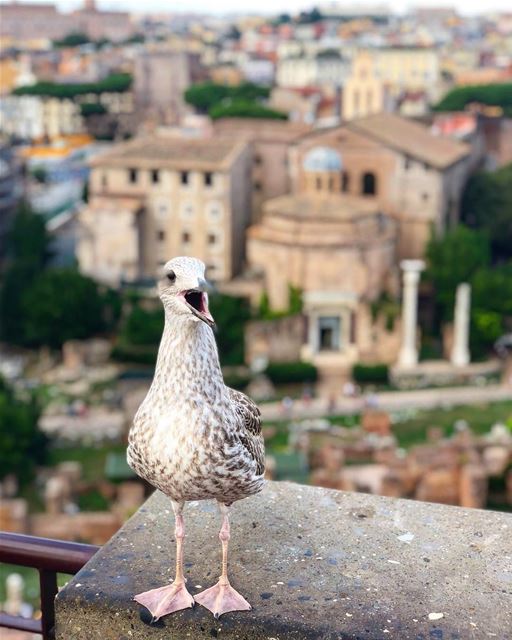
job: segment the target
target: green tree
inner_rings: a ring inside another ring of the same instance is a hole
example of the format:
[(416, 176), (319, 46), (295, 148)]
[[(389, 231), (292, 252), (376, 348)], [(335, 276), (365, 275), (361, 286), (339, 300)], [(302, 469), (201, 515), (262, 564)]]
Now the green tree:
[(164, 326), (164, 315), (163, 310), (160, 306), (153, 310), (147, 310), (136, 304), (132, 309), (126, 318), (120, 330), (119, 337), (120, 341), (125, 345), (134, 345), (157, 346), (161, 338)]
[(8, 236), (8, 247), (7, 266), (3, 276), (0, 291), (0, 338), (14, 344), (23, 344), (22, 301), (23, 292), (31, 285), (44, 269), (51, 255), (49, 247), (50, 241), (43, 218), (33, 213), (27, 203), (22, 203), (19, 208), (14, 220)]
[(466, 106), (472, 103), (501, 107), (506, 115), (512, 115), (512, 83), (498, 83), (500, 84), (477, 85), (459, 87), (454, 89), (447, 93), (439, 103), (432, 108), (436, 111), (459, 111), (464, 110)]
[(472, 230), (462, 224), (445, 234), (442, 238), (434, 234), (429, 243), (426, 252), (428, 263), (426, 279), (431, 281), (441, 321), (447, 321), (452, 318), (456, 286), (462, 282), (470, 282), (478, 269), (489, 266), (490, 258), (489, 240), (486, 233)]
[(85, 33), (81, 32), (73, 32), (66, 35), (63, 39), (53, 41), (53, 45), (57, 48), (72, 47), (77, 47), (92, 42), (89, 38)]
[(56, 348), (60, 347), (66, 340), (88, 338), (104, 330), (106, 326), (104, 315), (104, 299), (97, 283), (93, 280), (72, 269), (48, 269), (43, 273), (27, 288), (22, 297), (21, 304), (22, 314), (20, 320), (23, 326), (23, 341), (30, 346), (46, 345)]
[(471, 177), (464, 192), (461, 206), (462, 220), (472, 228), (486, 230), (490, 237), (493, 255), (497, 259), (507, 259), (512, 257), (512, 163), (493, 172), (480, 172)]
[(27, 85), (16, 88), (12, 93), (15, 95), (30, 95), (54, 97), (62, 99), (68, 98), (73, 99), (87, 94), (116, 93), (121, 93), (129, 90), (132, 83), (132, 76), (127, 73), (115, 73), (95, 83), (85, 83), (67, 84), (42, 81), (31, 85)]
[(472, 289), (471, 316), (471, 346), (473, 354), (479, 356), (490, 350), (495, 341), (512, 326), (512, 261), (499, 266), (481, 268), (475, 272), (471, 280)]
[(14, 474), (23, 483), (32, 477), (35, 465), (44, 463), (46, 458), (48, 440), (45, 434), (38, 429), (40, 410), (34, 398), (23, 400), (17, 397), (9, 386), (0, 377), (0, 480), (9, 474)]
[(51, 256), (50, 245), (50, 238), (43, 217), (34, 213), (25, 201), (19, 207), (10, 230), (8, 238), (8, 258), (11, 262), (22, 262), (31, 266), (36, 273), (45, 266)]
[(244, 338), (245, 326), (251, 317), (249, 302), (244, 298), (229, 296), (217, 293), (210, 297), (209, 306), (217, 326), (216, 337), (219, 349), (220, 360), (222, 365), (236, 365), (244, 363)]
[(186, 90), (184, 96), (186, 101), (197, 109), (200, 113), (209, 113), (210, 110), (222, 104), (227, 105), (236, 101), (242, 101), (253, 103), (265, 98), (269, 96), (269, 88), (251, 83), (243, 83), (237, 86), (222, 85), (211, 82), (206, 82), (193, 85)]

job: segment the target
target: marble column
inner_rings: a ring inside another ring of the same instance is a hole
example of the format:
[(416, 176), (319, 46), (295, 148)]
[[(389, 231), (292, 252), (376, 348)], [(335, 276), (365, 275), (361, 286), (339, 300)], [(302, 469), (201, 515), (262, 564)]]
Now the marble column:
[(469, 342), (470, 301), (471, 286), (465, 282), (458, 285), (456, 292), (456, 298), (454, 316), (454, 324), (453, 345), (451, 355), (451, 362), (454, 366), (461, 367), (465, 366), (470, 363)]
[(418, 353), (416, 344), (417, 328), (418, 285), (421, 271), (425, 268), (425, 263), (421, 260), (403, 260), (400, 264), (403, 274), (402, 326), (402, 343), (399, 355), (398, 365), (403, 368), (410, 368), (415, 366), (418, 361)]

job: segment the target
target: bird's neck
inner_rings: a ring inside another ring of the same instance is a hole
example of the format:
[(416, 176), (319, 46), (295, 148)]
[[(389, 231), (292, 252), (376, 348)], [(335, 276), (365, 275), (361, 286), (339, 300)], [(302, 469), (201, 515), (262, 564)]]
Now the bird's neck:
[(199, 395), (212, 395), (212, 400), (219, 394), (224, 386), (222, 374), (220, 367), (217, 347), (212, 329), (202, 321), (197, 322), (170, 317), (166, 314), (164, 331), (159, 348), (152, 390), (164, 395), (170, 399), (180, 400), (193, 398)]

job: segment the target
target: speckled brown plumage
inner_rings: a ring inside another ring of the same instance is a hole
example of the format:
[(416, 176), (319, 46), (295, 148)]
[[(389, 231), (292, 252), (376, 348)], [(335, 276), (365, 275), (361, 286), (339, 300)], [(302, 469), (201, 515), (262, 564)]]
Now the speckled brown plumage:
[(159, 350), (154, 380), (148, 393), (137, 413), (129, 435), (128, 462), (135, 472), (177, 502), (213, 498), (228, 504), (260, 491), (263, 484), (264, 450), (259, 409), (247, 396), (224, 385), (213, 331), (208, 325), (191, 315), (176, 314), (166, 304), (165, 292), (160, 291), (166, 313), (164, 331)]
[[(136, 414), (129, 436), (127, 460), (134, 471), (171, 498), (175, 517), (176, 557), (176, 577), (172, 584), (137, 594), (134, 599), (149, 609), (155, 619), (191, 606), (196, 602), (211, 610), (217, 617), (229, 611), (251, 609), (250, 604), (230, 585), (227, 572), (228, 545), (230, 534), (228, 506), (235, 501), (259, 492), (263, 486), (264, 450), (259, 409), (246, 395), (225, 386), (220, 367), (216, 343), (211, 326), (214, 320), (209, 313), (203, 262), (190, 258), (176, 258), (166, 264), (158, 286), (165, 313), (165, 326), (159, 350), (154, 378), (148, 393)], [(183, 570), (183, 542), (185, 535), (183, 508), (185, 501), (215, 499), (219, 502), (223, 520), (219, 535), (222, 546), (222, 572), (217, 584), (192, 597), (186, 588)]]

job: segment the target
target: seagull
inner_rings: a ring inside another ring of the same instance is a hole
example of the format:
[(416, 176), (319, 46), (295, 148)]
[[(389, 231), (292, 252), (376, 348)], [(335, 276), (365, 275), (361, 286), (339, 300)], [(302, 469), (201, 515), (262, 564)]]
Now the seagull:
[[(261, 432), (261, 413), (249, 397), (226, 386), (223, 380), (213, 328), (215, 323), (208, 307), (208, 284), (205, 279), (205, 264), (198, 259), (178, 256), (165, 264), (157, 289), (165, 311), (165, 324), (152, 384), (136, 414), (129, 435), (127, 462), (135, 472), (170, 498), (175, 516), (176, 571), (173, 583), (134, 596), (134, 600), (146, 607), (155, 621), (165, 615), (193, 606), (195, 601), (210, 610), (216, 618), (229, 611), (250, 610), (252, 605), (231, 586), (228, 577), (228, 545), (230, 537), (229, 508), (232, 503), (261, 491), (264, 483), (264, 444)], [(218, 583), (193, 597), (186, 588), (183, 570), (183, 542), (185, 535), (183, 510), (186, 501), (213, 499), (218, 502), (222, 519), (219, 537), (222, 547), (222, 570)]]

